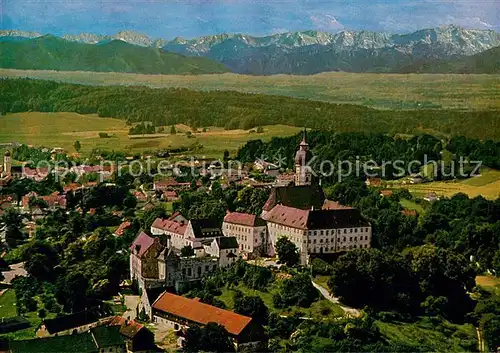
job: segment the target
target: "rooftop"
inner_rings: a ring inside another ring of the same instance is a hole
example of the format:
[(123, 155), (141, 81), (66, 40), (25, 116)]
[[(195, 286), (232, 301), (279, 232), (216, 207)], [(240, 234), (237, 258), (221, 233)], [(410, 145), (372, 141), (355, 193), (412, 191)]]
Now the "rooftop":
[(246, 213), (234, 212), (232, 212), (227, 214), (224, 218), (224, 222), (234, 224), (252, 227), (264, 226), (266, 225), (265, 221), (261, 218), (255, 215)]
[(179, 296), (166, 292), (156, 300), (152, 307), (157, 310), (171, 314), (176, 316), (202, 325), (206, 325), (210, 322), (214, 322), (223, 326), (231, 334), (237, 336), (248, 326), (252, 318), (221, 309), (195, 300)]
[(140, 232), (140, 233), (136, 238), (130, 247), (131, 251), (135, 252), (135, 253), (138, 257), (142, 257), (145, 253), (154, 243), (155, 239), (143, 232)]
[(224, 236), (216, 238), (216, 241), (219, 247), (219, 249), (238, 249), (238, 243), (236, 239), (236, 237), (231, 237)]
[(364, 219), (359, 211), (353, 208), (341, 209), (330, 209), (304, 210), (280, 205), (276, 205), (264, 218), (269, 222), (276, 223), (290, 227), (304, 230), (317, 229), (348, 228), (370, 226), (369, 222)]
[(311, 209), (311, 207), (318, 208), (318, 209), (322, 208), (325, 198), (324, 192), (320, 186), (316, 185), (307, 185), (303, 186), (284, 186), (273, 188), (270, 195), (263, 208), (265, 211), (269, 211), (276, 205), (280, 204), (286, 206), (302, 209)]
[(184, 235), (185, 232), (188, 224), (180, 222), (173, 221), (175, 220), (157, 218), (152, 224), (152, 227), (173, 233), (181, 235)]

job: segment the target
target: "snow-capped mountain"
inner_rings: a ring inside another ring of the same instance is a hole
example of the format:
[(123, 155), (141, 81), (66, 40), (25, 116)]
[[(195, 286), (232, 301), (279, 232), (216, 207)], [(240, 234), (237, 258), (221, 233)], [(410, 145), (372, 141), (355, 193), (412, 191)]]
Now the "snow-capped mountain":
[[(189, 56), (203, 56), (219, 61), (238, 73), (257, 74), (270, 74), (285, 73), (310, 74), (326, 71), (367, 71), (386, 72), (397, 71), (401, 68), (410, 66), (417, 62), (429, 60), (445, 60), (477, 54), (500, 45), (500, 34), (491, 30), (482, 30), (466, 29), (451, 25), (443, 27), (420, 30), (409, 34), (393, 34), (382, 32), (360, 31), (344, 31), (337, 33), (310, 31), (281, 33), (263, 37), (258, 37), (242, 34), (222, 34), (191, 39), (175, 38), (171, 40), (158, 39), (154, 40), (145, 35), (130, 31), (123, 31), (111, 36), (104, 36), (86, 33), (64, 36), (65, 40), (94, 44), (100, 44), (115, 40), (121, 40), (132, 44), (149, 47), (154, 47)], [(33, 38), (40, 34), (18, 31), (0, 31), (0, 38)]]

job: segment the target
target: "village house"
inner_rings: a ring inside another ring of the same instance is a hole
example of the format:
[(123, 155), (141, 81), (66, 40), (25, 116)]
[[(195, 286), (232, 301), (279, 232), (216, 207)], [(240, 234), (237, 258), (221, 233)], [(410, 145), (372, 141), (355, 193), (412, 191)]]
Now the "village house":
[(393, 195), (393, 191), (389, 189), (384, 189), (380, 191), (380, 196), (383, 197), (389, 197)]
[(176, 201), (180, 199), (176, 191), (172, 190), (167, 190), (163, 192), (161, 197), (164, 201), (171, 202)]
[(36, 337), (46, 337), (58, 335), (68, 335), (85, 332), (94, 327), (102, 325), (108, 320), (105, 318), (111, 314), (102, 308), (96, 307), (75, 313), (57, 317), (52, 319), (46, 319), (41, 323), (36, 332)]
[(177, 182), (173, 177), (169, 179), (153, 181), (153, 190), (162, 192), (168, 190), (183, 190), (188, 189), (191, 187), (191, 183), (187, 182)]
[(277, 177), (279, 173), (280, 169), (277, 165), (266, 161), (262, 159), (257, 159), (254, 163), (254, 168), (259, 171), (265, 174), (273, 177)]
[(154, 338), (154, 334), (146, 327), (144, 325), (132, 320), (119, 316), (114, 316), (107, 325), (109, 327), (119, 327), (119, 332), (125, 342), (127, 352), (149, 352), (155, 349)]
[[(257, 323), (250, 317), (244, 316), (236, 313), (203, 303), (196, 299), (191, 299), (176, 295), (165, 291), (152, 305), (153, 321), (160, 327), (167, 329), (172, 329), (179, 332), (181, 338), (183, 332), (188, 328), (194, 326), (203, 326), (211, 322), (217, 323), (225, 328), (233, 342), (236, 350), (255, 351), (261, 351), (265, 349), (267, 339), (263, 327)], [(182, 337), (178, 343), (182, 343)]]
[(376, 187), (380, 187), (382, 183), (382, 182), (381, 178), (367, 178), (365, 182), (365, 183), (367, 186)]
[(31, 192), (24, 196), (23, 197), (22, 202), (22, 206), (25, 211), (32, 209), (32, 204), (30, 204), (30, 200), (40, 200), (44, 207), (41, 207), (40, 204), (37, 204), (38, 208), (44, 208), (48, 211), (54, 211), (58, 209), (66, 209), (66, 196), (62, 195), (57, 192), (55, 192), (49, 195), (43, 196), (39, 196), (36, 192)]
[(131, 227), (131, 225), (132, 225), (130, 221), (123, 221), (115, 231), (113, 234), (114, 235), (117, 237), (121, 237), (127, 229)]
[(265, 255), (267, 251), (267, 225), (265, 221), (256, 215), (236, 212), (226, 214), (222, 227), (223, 234), (227, 237), (235, 237), (239, 246), (239, 253), (246, 259), (250, 259)]
[(186, 246), (190, 246), (194, 249), (202, 249), (202, 239), (205, 244), (218, 237), (224, 236), (220, 227), (216, 222), (207, 219), (191, 220), (187, 221), (182, 215), (176, 214), (174, 218), (179, 220), (175, 220), (171, 218), (167, 219), (163, 219), (157, 218), (153, 223), (151, 227), (151, 234), (156, 235), (166, 235), (170, 236), (170, 245), (179, 250)]

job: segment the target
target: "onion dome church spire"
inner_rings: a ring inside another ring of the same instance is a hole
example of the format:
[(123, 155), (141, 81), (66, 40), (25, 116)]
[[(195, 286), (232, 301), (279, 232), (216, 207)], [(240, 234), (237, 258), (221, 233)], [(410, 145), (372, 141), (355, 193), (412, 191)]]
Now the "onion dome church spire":
[(303, 138), (299, 145), (299, 149), (296, 154), (295, 159), (295, 186), (307, 185), (311, 185), (312, 179), (312, 169), (306, 164), (309, 162), (310, 158), (309, 146), (307, 142), (307, 131), (305, 127), (303, 133)]

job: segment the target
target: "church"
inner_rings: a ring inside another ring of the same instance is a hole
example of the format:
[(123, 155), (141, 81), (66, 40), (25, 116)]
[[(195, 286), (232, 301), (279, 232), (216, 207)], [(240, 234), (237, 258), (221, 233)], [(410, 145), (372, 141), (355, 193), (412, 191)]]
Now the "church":
[(11, 155), (10, 151), (6, 151), (4, 155), (4, 161), (3, 165), (0, 165), (0, 187), (2, 186), (6, 186), (12, 179), (12, 164)]
[(307, 165), (312, 157), (307, 140), (307, 134), (305, 130), (295, 157), (295, 185), (273, 188), (269, 197), (263, 208), (261, 216), (267, 223), (267, 255), (272, 257), (276, 255), (275, 245), (279, 238), (286, 237), (295, 244), (301, 255), (301, 264), (308, 264), (311, 256), (322, 254), (329, 254), (370, 247), (372, 236), (372, 226), (361, 214), (357, 209), (341, 205), (335, 202), (327, 200), (321, 187), (316, 181), (311, 170)]

